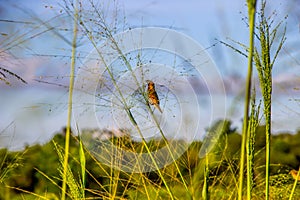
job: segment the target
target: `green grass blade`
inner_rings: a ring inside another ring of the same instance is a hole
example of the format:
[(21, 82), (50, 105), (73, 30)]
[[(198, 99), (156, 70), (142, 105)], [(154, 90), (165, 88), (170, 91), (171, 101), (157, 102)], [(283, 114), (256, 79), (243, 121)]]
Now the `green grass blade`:
[(244, 110), (243, 129), (242, 136), (241, 149), (240, 166), (239, 181), (238, 200), (242, 200), (243, 190), (244, 169), (245, 155), (245, 149), (247, 136), (248, 126), (248, 118), (250, 102), (251, 85), (253, 62), (252, 64), (253, 59), (254, 39), (255, 20), (256, 6), (256, 0), (248, 0), (247, 2), (248, 6), (249, 26), (249, 40), (250, 38), (249, 45), (248, 67), (248, 69), (246, 83), (245, 104)]
[[(61, 200), (65, 200), (66, 189), (67, 185), (67, 178), (68, 164), (69, 146), (70, 140), (71, 124), (72, 104), (73, 89), (74, 83), (75, 70), (76, 50), (77, 34), (78, 30), (77, 27), (78, 17), (78, 13), (77, 8), (75, 8), (74, 13), (74, 26), (73, 33), (72, 52), (71, 62), (70, 81), (69, 88), (68, 107), (68, 113), (66, 129), (65, 142), (65, 151), (63, 165), (63, 174), (62, 191)], [(77, 2), (76, 1), (75, 6), (77, 6)]]

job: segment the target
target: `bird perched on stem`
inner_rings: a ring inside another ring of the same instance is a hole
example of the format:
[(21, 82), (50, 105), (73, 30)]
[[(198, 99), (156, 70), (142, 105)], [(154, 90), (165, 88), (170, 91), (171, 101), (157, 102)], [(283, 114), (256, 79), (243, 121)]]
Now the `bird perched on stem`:
[(159, 105), (159, 99), (155, 89), (155, 85), (153, 81), (147, 80), (146, 83), (148, 84), (147, 87), (147, 91), (148, 99), (149, 103), (159, 110), (162, 114), (162, 111)]
[(297, 171), (294, 169), (292, 169), (289, 173), (292, 175), (293, 179), (300, 181), (300, 177), (299, 175), (298, 179), (297, 178), (297, 175), (298, 171)]

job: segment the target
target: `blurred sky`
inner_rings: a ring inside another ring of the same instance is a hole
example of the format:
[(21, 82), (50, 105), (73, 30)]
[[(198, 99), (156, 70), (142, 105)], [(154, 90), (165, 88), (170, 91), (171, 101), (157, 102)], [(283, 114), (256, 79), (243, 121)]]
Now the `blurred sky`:
[[(55, 132), (60, 131), (66, 122), (66, 116), (70, 62), (73, 20), (68, 16), (64, 1), (28, 0), (0, 0), (0, 67), (5, 68), (21, 76), (28, 84), (24, 84), (14, 77), (7, 75), (11, 85), (0, 82), (0, 147), (4, 146), (13, 149), (20, 148), (26, 143), (44, 142), (51, 138)], [(228, 118), (233, 120), (235, 125), (240, 127), (243, 107), (243, 92), (246, 73), (247, 59), (216, 41), (220, 40), (233, 44), (232, 39), (248, 45), (248, 33), (246, 21), (247, 12), (246, 1), (234, 0), (230, 1), (216, 0), (207, 1), (191, 0), (187, 1), (173, 0), (158, 1), (134, 0), (121, 0), (119, 1), (94, 1), (96, 5), (101, 5), (109, 21), (113, 23), (112, 18), (119, 18), (118, 32), (136, 27), (149, 26), (171, 28), (187, 35), (206, 48), (221, 74), (225, 85), (227, 102), (225, 104)], [(274, 66), (273, 117), (273, 132), (288, 131), (293, 132), (300, 127), (300, 99), (299, 45), (300, 33), (300, 5), (298, 0), (280, 1), (268, 1), (266, 11), (268, 16), (275, 12), (274, 19), (274, 25), (283, 20), (283, 26), (287, 24), (286, 42)], [(91, 44), (79, 34), (78, 60), (76, 67), (80, 66), (89, 52), (93, 49)], [(82, 8), (90, 9), (90, 1), (82, 1)], [(201, 124), (202, 131), (209, 124)], [(278, 33), (279, 37), (284, 29), (280, 28)], [(289, 16), (285, 21), (285, 15)], [(260, 7), (260, 0), (257, 5)]]

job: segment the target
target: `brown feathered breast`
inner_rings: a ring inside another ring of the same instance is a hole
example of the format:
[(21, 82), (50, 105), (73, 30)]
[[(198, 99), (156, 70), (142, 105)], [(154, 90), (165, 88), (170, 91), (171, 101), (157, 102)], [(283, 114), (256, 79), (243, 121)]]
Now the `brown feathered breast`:
[(155, 89), (155, 84), (151, 81), (147, 80), (148, 85), (147, 86), (148, 100), (150, 104), (155, 106), (161, 113), (162, 111), (159, 105), (160, 101), (159, 103), (159, 99)]

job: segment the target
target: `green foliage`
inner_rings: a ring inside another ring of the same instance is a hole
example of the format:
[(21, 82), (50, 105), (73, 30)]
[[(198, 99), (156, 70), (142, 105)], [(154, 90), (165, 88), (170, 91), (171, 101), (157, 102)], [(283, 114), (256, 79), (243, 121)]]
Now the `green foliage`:
[[(14, 162), (19, 164), (10, 170), (3, 182), (0, 192), (0, 199), (16, 199), (27, 192), (26, 197), (31, 198), (33, 194), (52, 199), (59, 199), (57, 195), (61, 193), (61, 185), (62, 181), (59, 174), (61, 167), (59, 155), (56, 148), (61, 149), (64, 144), (64, 134), (56, 134), (51, 141), (43, 145), (39, 145), (29, 146), (21, 152), (9, 152), (5, 149), (0, 151), (1, 155), (5, 155), (6, 160), (2, 166), (2, 172), (7, 164)], [(79, 190), (83, 189), (85, 192), (85, 198), (99, 198), (103, 199), (116, 198), (136, 199), (134, 198), (153, 199), (169, 198), (168, 194), (160, 176), (157, 171), (133, 174), (120, 171), (111, 168), (97, 161), (89, 153), (84, 151), (85, 161), (85, 171), (86, 175), (85, 182), (85, 188), (81, 183), (82, 166), (80, 160), (80, 151), (78, 137), (71, 137), (70, 144), (70, 153), (69, 166), (74, 180), (68, 182), (79, 183), (74, 185)], [(238, 168), (241, 137), (232, 126), (230, 121), (225, 120), (227, 126), (225, 126), (216, 145), (207, 156), (209, 166), (206, 177), (209, 195), (211, 199), (219, 198), (224, 199), (232, 198), (236, 197)], [(187, 150), (176, 162), (187, 184), (190, 195), (186, 192), (177, 169), (174, 163), (164, 167), (161, 171), (175, 198), (182, 199), (188, 199), (192, 197), (197, 199), (201, 198), (203, 185), (205, 184), (204, 179), (205, 158), (200, 158), (199, 153), (202, 143), (197, 141), (193, 141)], [(299, 159), (300, 133), (294, 135), (284, 133), (272, 137), (271, 152), (271, 164), (270, 191), (283, 192), (288, 195), (288, 192), (282, 188), (287, 187), (292, 188), (293, 179), (288, 173), (291, 168), (296, 168), (300, 163)], [(256, 142), (254, 154), (254, 179), (253, 198), (260, 196), (264, 185), (265, 126), (258, 126), (255, 133)], [(114, 144), (132, 151), (139, 149), (143, 146), (140, 142), (133, 141), (127, 136), (118, 138), (116, 137), (110, 139)], [(152, 150), (161, 148), (163, 142), (159, 140), (153, 140), (146, 143)], [(295, 196), (300, 197), (296, 189)], [(66, 194), (71, 195), (69, 188)]]

